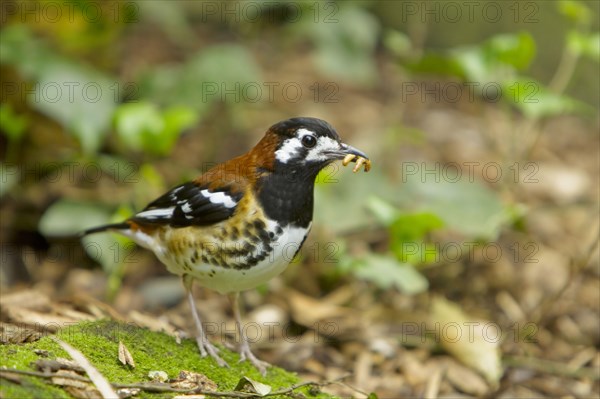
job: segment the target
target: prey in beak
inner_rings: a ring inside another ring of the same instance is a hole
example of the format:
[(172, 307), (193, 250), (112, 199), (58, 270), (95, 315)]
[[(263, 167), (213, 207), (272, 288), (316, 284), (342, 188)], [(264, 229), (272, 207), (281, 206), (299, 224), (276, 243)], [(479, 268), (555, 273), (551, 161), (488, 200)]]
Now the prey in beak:
[(371, 162), (367, 155), (361, 151), (351, 146), (346, 144), (342, 144), (342, 150), (345, 155), (342, 161), (343, 166), (347, 166), (351, 162), (355, 162), (356, 164), (353, 169), (353, 172), (356, 173), (364, 164), (364, 171), (367, 172), (371, 169)]

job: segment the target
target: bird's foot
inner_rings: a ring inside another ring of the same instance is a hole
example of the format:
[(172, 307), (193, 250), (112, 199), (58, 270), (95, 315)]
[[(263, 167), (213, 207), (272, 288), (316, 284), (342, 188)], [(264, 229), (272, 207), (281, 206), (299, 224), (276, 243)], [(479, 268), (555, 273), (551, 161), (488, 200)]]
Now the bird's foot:
[(268, 367), (272, 365), (267, 362), (263, 361), (257, 358), (251, 351), (248, 345), (242, 345), (239, 350), (240, 358), (239, 363), (247, 360), (251, 362), (258, 370), (265, 377)]
[(229, 366), (226, 361), (221, 358), (218, 353), (219, 349), (209, 342), (208, 339), (201, 337), (197, 337), (196, 339), (198, 347), (200, 351), (201, 357), (205, 357), (208, 355), (216, 361), (219, 366), (228, 368)]

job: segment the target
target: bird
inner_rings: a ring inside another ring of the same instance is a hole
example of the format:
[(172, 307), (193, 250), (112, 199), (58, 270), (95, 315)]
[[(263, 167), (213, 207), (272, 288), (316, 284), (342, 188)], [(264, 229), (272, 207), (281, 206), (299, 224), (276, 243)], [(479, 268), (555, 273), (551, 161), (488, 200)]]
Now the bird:
[(240, 362), (248, 360), (264, 375), (270, 364), (258, 359), (251, 350), (242, 323), (240, 300), (240, 292), (254, 288), (283, 272), (301, 248), (312, 226), (315, 180), (319, 171), (336, 160), (342, 160), (343, 166), (355, 161), (354, 173), (363, 166), (366, 172), (371, 168), (371, 161), (365, 153), (341, 141), (337, 131), (326, 121), (311, 117), (293, 117), (270, 126), (260, 141), (247, 153), (215, 166), (194, 180), (178, 185), (148, 204), (144, 209), (122, 222), (95, 227), (82, 232), (86, 235), (109, 231), (121, 234), (154, 253), (170, 272), (181, 277), (197, 331), (196, 341), (202, 357), (211, 356), (219, 366), (229, 367), (219, 354), (219, 349), (209, 341), (203, 327), (192, 292), (193, 283), (229, 296), (240, 340), (239, 346)]

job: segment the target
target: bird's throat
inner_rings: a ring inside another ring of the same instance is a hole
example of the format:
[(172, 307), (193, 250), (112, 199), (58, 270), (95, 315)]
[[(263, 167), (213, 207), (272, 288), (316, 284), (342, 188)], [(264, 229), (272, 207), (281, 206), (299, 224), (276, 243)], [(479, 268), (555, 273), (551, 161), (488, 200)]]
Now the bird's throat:
[(257, 194), (263, 206), (267, 217), (278, 222), (283, 226), (291, 225), (297, 227), (307, 227), (312, 220), (313, 210), (314, 177), (293, 173), (272, 173), (261, 177), (257, 182)]

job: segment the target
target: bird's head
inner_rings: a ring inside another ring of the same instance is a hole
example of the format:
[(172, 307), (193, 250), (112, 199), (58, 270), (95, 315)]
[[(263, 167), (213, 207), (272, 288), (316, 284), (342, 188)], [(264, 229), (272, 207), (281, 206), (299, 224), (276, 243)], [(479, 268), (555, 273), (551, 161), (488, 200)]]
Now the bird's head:
[(368, 159), (367, 155), (355, 148), (342, 142), (334, 128), (324, 120), (308, 117), (298, 117), (282, 121), (271, 126), (263, 139), (271, 147), (269, 153), (273, 155), (272, 163), (274, 171), (287, 172), (291, 173), (300, 172), (304, 174), (316, 176), (319, 171), (333, 161), (345, 159), (348, 155)]

